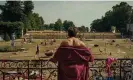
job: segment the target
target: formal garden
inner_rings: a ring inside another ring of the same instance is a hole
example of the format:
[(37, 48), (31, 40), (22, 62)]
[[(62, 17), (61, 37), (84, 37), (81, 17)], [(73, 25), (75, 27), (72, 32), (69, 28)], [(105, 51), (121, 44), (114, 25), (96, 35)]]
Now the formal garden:
[[(38, 44), (40, 49), (39, 53), (40, 57), (46, 56), (45, 54), (48, 50), (51, 51), (49, 50), (54, 50), (58, 48), (60, 44), (64, 39), (56, 39), (55, 38), (56, 42), (53, 42), (54, 38), (52, 39), (36, 39), (32, 38), (32, 40), (30, 43), (30, 38), (26, 38), (26, 42), (25, 40), (24, 42), (25, 39), (18, 39), (14, 41), (14, 46), (12, 46), (12, 41), (4, 42), (0, 42), (1, 46), (0, 44), (0, 55), (4, 57), (1, 57), (1, 59), (30, 59), (34, 59), (36, 54), (36, 47)], [(90, 47), (91, 49), (94, 54), (96, 58), (107, 58), (108, 56), (112, 56), (118, 58), (131, 58), (133, 57), (132, 53), (133, 49), (133, 42), (128, 39), (106, 39), (100, 38), (102, 39), (98, 38), (100, 39), (83, 39), (83, 41), (89, 49)], [(49, 37), (51, 36), (46, 36)]]
[(90, 74), (88, 80), (106, 80), (108, 76), (107, 77), (107, 72), (105, 71), (107, 59), (109, 57), (115, 58), (116, 60), (114, 63), (110, 64), (110, 68), (112, 73), (112, 78), (115, 80), (132, 80), (133, 78), (133, 30), (132, 26), (133, 20), (132, 6), (130, 5), (126, 2), (120, 2), (120, 3), (113, 6), (110, 10), (105, 13), (106, 14), (99, 19), (94, 19), (89, 27), (83, 25), (81, 26), (76, 26), (73, 21), (69, 20), (66, 20), (62, 21), (61, 19), (57, 19), (57, 21), (53, 23), (47, 24), (45, 24), (45, 22), (40, 14), (33, 11), (35, 6), (34, 7), (34, 2), (30, 1), (5, 1), (5, 4), (1, 5), (0, 6), (1, 13), (0, 16), (0, 80), (57, 80), (58, 72), (58, 63), (54, 63), (48, 60), (54, 56), (54, 54), (60, 45), (60, 44), (63, 40), (67, 39), (67, 32), (69, 27), (77, 27), (78, 31), (77, 36), (75, 36), (85, 43), (86, 47), (90, 48), (95, 60), (94, 61), (93, 63), (88, 63), (90, 66), (90, 71), (88, 71)]

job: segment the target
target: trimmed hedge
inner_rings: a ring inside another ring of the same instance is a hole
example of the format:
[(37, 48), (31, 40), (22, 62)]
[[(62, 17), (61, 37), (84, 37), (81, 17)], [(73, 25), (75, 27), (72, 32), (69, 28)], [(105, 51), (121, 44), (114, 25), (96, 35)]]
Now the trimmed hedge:
[(0, 47), (0, 52), (15, 52), (22, 51), (21, 47), (22, 48), (23, 47), (19, 46), (13, 46), (15, 47), (7, 46), (4, 46)]
[[(18, 38), (22, 37), (21, 36), (21, 31), (23, 27), (24, 26), (22, 22), (6, 22), (0, 21), (0, 30), (4, 30), (2, 31), (4, 34), (8, 34), (9, 37), (11, 37), (11, 34), (14, 33), (15, 33), (15, 34), (17, 37)], [(4, 39), (6, 41), (7, 41), (5, 37)]]

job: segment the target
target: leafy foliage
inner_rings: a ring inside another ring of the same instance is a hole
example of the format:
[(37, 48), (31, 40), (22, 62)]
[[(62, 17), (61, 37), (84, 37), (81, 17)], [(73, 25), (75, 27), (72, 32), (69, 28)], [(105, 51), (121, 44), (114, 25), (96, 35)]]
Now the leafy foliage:
[(51, 30), (55, 30), (54, 29), (55, 24), (54, 23), (50, 23), (49, 25), (49, 29)]
[(74, 23), (71, 21), (67, 21), (66, 19), (63, 23), (63, 27), (65, 31), (67, 31), (69, 27), (75, 27)]
[(1, 5), (0, 8), (2, 10), (1, 17), (2, 15), (2, 20), (7, 22), (8, 21), (14, 22), (15, 21), (21, 21), (23, 17), (24, 13), (23, 15), (22, 2), (20, 1), (8, 1), (4, 4), (6, 5)]
[(4, 40), (6, 41), (10, 41), (10, 38), (8, 34), (6, 32), (4, 35)]
[[(0, 29), (4, 31), (4, 34), (8, 34), (10, 38), (11, 36), (11, 34), (15, 32), (18, 38), (19, 37), (21, 36), (21, 30), (24, 29), (25, 34), (27, 29), (30, 30), (34, 29), (37, 30), (53, 30), (60, 31), (62, 30), (67, 31), (69, 27), (73, 27), (75, 26), (73, 22), (73, 21), (66, 20), (62, 21), (61, 19), (57, 19), (57, 21), (55, 23), (45, 24), (45, 22), (42, 17), (37, 13), (33, 13), (34, 5), (32, 1), (6, 1), (5, 5), (0, 5), (0, 10), (2, 11), (0, 15)], [(100, 19), (96, 19), (92, 21), (91, 25), (91, 29), (94, 30), (101, 32), (107, 32), (112, 30), (111, 26), (116, 26), (116, 29), (122, 32), (126, 31), (126, 24), (131, 23), (133, 22), (133, 10), (131, 6), (128, 3), (124, 2), (119, 3), (121, 4), (116, 4), (116, 5), (112, 7), (112, 9), (106, 12), (104, 16), (103, 15)], [(80, 32), (88, 32), (88, 27), (82, 26), (80, 27), (78, 27)]]
[(23, 28), (26, 34), (26, 30), (29, 29), (42, 29), (42, 26), (44, 26), (44, 21), (42, 17), (38, 15), (40, 14), (36, 13), (33, 13), (34, 5), (32, 1), (6, 1), (5, 5), (0, 5), (0, 10), (2, 11), (0, 15), (0, 29), (4, 31), (2, 32), (6, 32), (3, 34), (7, 33), (9, 36), (10, 38), (11, 36), (11, 34), (15, 32), (17, 37), (20, 38), (21, 34), (22, 34), (21, 31)]
[[(11, 37), (12, 32), (13, 33), (16, 33), (17, 38), (20, 38), (21, 34), (21, 30), (23, 26), (23, 23), (21, 22), (5, 22), (1, 21), (0, 24), (0, 29), (3, 30), (5, 38), (4, 36), (4, 40), (6, 41), (9, 41)], [(8, 37), (9, 35), (9, 39)]]
[(32, 1), (24, 1), (24, 5), (23, 3), (24, 7), (24, 12), (27, 16), (31, 14), (32, 14), (32, 10), (34, 9), (34, 5)]
[(111, 26), (116, 26), (116, 29), (120, 31), (121, 31), (121, 28), (124, 28), (126, 31), (126, 24), (133, 22), (133, 17), (132, 8), (129, 4), (125, 2), (121, 2), (121, 3), (116, 5), (111, 8), (113, 9), (108, 11), (104, 14), (106, 15), (104, 17), (103, 15), (101, 19), (97, 19), (92, 22), (91, 24), (91, 28), (97, 30), (95, 31), (104, 32), (102, 31), (106, 32), (111, 30)]
[(55, 22), (54, 29), (55, 30), (61, 31), (63, 27), (63, 25), (61, 19), (59, 19)]

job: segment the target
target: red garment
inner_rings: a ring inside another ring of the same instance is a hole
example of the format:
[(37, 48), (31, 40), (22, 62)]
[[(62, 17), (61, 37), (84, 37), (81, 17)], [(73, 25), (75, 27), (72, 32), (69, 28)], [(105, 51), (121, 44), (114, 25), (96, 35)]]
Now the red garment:
[(84, 47), (60, 47), (55, 54), (54, 58), (58, 61), (58, 80), (88, 80), (89, 75), (88, 74), (89, 67), (88, 62), (88, 61), (92, 62), (94, 60), (89, 49)]
[(118, 59), (114, 58), (108, 57), (106, 61), (106, 70), (108, 74), (108, 77), (112, 77), (112, 73), (110, 68), (112, 63), (116, 61)]

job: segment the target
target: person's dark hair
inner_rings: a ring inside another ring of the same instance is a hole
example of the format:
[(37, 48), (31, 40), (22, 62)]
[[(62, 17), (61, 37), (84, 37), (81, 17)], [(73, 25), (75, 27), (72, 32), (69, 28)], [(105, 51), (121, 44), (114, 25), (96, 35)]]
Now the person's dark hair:
[(76, 37), (78, 31), (76, 27), (69, 27), (68, 30), (68, 36), (71, 37)]

